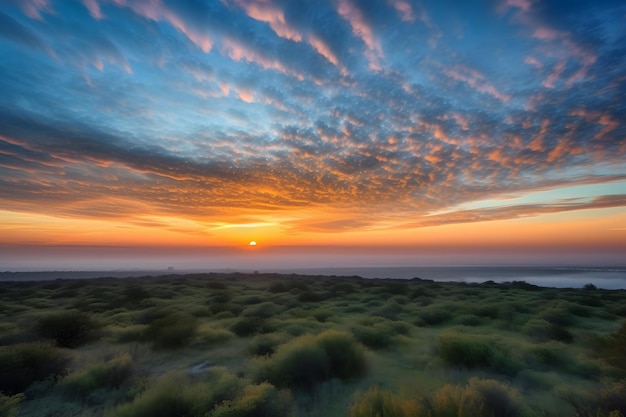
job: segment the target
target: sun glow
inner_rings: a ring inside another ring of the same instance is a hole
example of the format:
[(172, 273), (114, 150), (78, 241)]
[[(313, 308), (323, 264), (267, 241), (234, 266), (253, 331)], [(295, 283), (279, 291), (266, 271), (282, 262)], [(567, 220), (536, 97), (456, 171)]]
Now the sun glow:
[(257, 242), (253, 240), (249, 242), (249, 246), (257, 246)]

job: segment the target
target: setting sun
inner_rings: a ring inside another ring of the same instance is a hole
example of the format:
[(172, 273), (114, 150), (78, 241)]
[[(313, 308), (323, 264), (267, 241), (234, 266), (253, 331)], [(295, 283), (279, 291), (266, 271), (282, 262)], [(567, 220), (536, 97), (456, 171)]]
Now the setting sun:
[(256, 246), (257, 244), (257, 242), (253, 240), (249, 242), (249, 246)]

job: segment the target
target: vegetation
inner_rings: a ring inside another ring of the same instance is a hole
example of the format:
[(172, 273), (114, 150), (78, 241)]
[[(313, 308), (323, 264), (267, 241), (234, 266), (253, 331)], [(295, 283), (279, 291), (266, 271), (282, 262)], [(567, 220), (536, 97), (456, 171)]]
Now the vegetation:
[(0, 416), (132, 417), (136, 416), (243, 417), (249, 416), (410, 417), (487, 416), (522, 417), (543, 416), (616, 417), (626, 415), (626, 291), (607, 291), (588, 285), (580, 289), (543, 288), (521, 282), (472, 284), (334, 277), (236, 273), (112, 279), (0, 282)]
[(50, 314), (43, 316), (38, 323), (38, 329), (40, 334), (46, 338), (54, 339), (59, 346), (71, 348), (79, 346), (86, 343), (93, 335), (98, 326), (88, 314), (74, 310)]

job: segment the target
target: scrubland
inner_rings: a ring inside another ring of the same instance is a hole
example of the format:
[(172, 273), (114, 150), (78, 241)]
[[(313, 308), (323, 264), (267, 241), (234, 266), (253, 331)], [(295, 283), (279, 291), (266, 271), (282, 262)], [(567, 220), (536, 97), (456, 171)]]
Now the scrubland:
[(419, 417), (478, 416), (560, 416), (613, 417), (626, 416), (626, 291), (601, 290), (589, 285), (581, 289), (540, 288), (523, 282), (474, 284), (333, 277), (260, 274), (200, 274), (118, 279), (113, 278), (0, 283), (0, 416), (208, 417), (283, 416)]

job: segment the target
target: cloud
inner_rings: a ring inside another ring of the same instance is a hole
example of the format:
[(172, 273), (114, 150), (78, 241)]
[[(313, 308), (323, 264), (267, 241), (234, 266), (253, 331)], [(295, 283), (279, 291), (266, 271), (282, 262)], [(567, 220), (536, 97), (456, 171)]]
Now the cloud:
[(380, 61), (384, 58), (382, 47), (379, 41), (375, 35), (372, 27), (366, 19), (364, 14), (352, 0), (338, 0), (337, 5), (337, 10), (340, 16), (346, 20), (350, 25), (354, 34), (362, 40), (366, 46), (366, 50), (365, 54), (369, 62), (369, 68), (373, 70), (382, 70)]
[(406, 226), (413, 227), (426, 227), (443, 225), (447, 224), (468, 223), (512, 219), (537, 216), (541, 214), (545, 214), (560, 213), (572, 211), (602, 209), (620, 207), (626, 206), (626, 194), (620, 195), (609, 195), (596, 197), (592, 199), (578, 199), (558, 201), (553, 203), (539, 204), (529, 204), (490, 208), (486, 208), (456, 211), (438, 215), (428, 216), (417, 222)]
[(98, 20), (104, 18), (104, 14), (103, 14), (99, 5), (98, 0), (82, 0), (84, 5), (88, 10), (90, 14), (93, 18)]
[(460, 65), (458, 65), (444, 70), (445, 74), (451, 78), (458, 81), (464, 82), (472, 88), (479, 92), (488, 94), (503, 102), (507, 102), (511, 99), (510, 95), (501, 92), (492, 84), (488, 81), (484, 75), (473, 69)]
[(415, 20), (414, 12), (410, 3), (405, 0), (388, 0), (388, 3), (392, 5), (396, 10), (400, 16), (403, 21), (410, 22)]
[(40, 16), (29, 20), (15, 2), (0, 8), (0, 114), (0, 197), (7, 210), (86, 218), (116, 217), (135, 222), (149, 221), (132, 213), (142, 210), (152, 216), (176, 216), (217, 223), (232, 215), (240, 219), (281, 212), (298, 219), (288, 226), (315, 232), (366, 230), (400, 224), (421, 226), (537, 215), (622, 205), (620, 198), (547, 202), (543, 204), (440, 213), (468, 202), (567, 186), (585, 178), (599, 187), (624, 170), (624, 131), (623, 98), (626, 93), (626, 54), (620, 43), (626, 34), (607, 17), (593, 14), (595, 6), (573, 12), (577, 25), (534, 2), (512, 0), (502, 3), (500, 12), (478, 5), (473, 10), (476, 20), (468, 20), (445, 3), (396, 1), (376, 2), (346, 0), (311, 2), (244, 0), (224, 2), (149, 0), (74, 2), (28, 2)]
[(233, 0), (238, 6), (242, 7), (251, 18), (268, 23), (272, 29), (277, 35), (286, 39), (298, 42), (302, 41), (302, 36), (299, 31), (286, 22), (283, 11), (275, 4), (270, 1), (264, 0)]
[(213, 48), (213, 41), (206, 29), (190, 23), (187, 19), (159, 0), (118, 0), (116, 4), (131, 8), (137, 14), (154, 21), (166, 21), (187, 37), (192, 42), (204, 52), (207, 53)]

